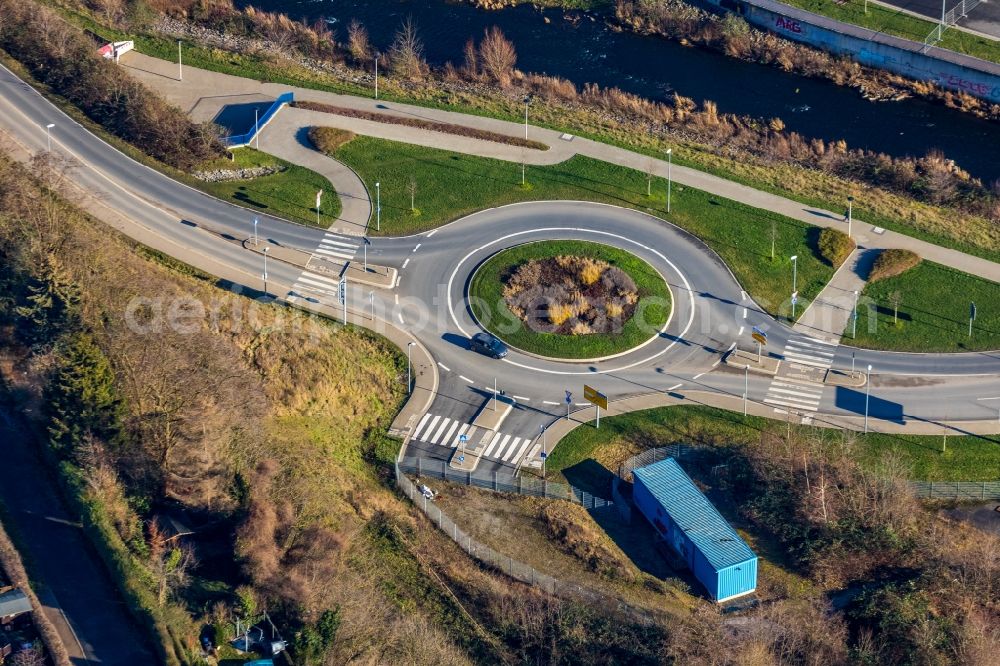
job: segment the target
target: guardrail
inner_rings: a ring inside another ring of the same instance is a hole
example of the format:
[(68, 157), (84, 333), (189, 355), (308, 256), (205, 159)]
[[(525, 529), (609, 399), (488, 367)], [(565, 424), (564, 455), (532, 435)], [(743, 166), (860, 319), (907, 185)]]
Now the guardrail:
[(503, 472), (464, 472), (451, 469), (446, 461), (404, 457), (396, 463), (398, 468), (407, 473), (413, 473), (420, 477), (434, 478), (499, 492), (508, 492), (522, 495), (566, 500), (577, 503), (587, 509), (598, 509), (613, 505), (612, 501), (597, 496), (568, 484), (530, 478)]
[(265, 113), (257, 119), (251, 131), (244, 134), (223, 137), (222, 141), (227, 148), (241, 147), (249, 144), (257, 134), (273, 117), (280, 109), (281, 107), (294, 101), (294, 94), (291, 92), (286, 92), (278, 96)]
[(1000, 500), (1000, 481), (972, 482), (939, 482), (911, 481), (910, 485), (917, 498), (926, 499), (985, 500)]

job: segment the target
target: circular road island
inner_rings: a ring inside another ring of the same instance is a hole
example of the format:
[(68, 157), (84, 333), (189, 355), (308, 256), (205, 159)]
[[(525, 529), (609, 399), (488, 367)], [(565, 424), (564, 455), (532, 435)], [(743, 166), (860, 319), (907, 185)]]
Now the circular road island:
[(469, 284), (468, 298), (471, 309), (480, 326), (514, 349), (545, 358), (575, 360), (596, 360), (622, 354), (656, 338), (666, 327), (672, 312), (671, 293), (663, 276), (643, 260), (622, 249), (600, 243), (576, 240), (544, 240), (517, 245), (500, 251), (485, 260), (476, 270)]

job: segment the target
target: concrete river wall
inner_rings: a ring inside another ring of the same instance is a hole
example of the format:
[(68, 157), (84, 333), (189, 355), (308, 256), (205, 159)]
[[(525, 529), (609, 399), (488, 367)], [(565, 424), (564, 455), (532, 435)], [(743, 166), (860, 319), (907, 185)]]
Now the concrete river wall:
[(864, 65), (880, 68), (917, 80), (930, 81), (943, 88), (966, 93), (994, 103), (1000, 103), (1000, 65), (938, 47), (927, 47), (923, 44), (842, 22), (772, 0), (705, 0), (709, 5), (740, 14), (750, 23), (793, 40), (805, 43), (839, 55), (846, 55)]

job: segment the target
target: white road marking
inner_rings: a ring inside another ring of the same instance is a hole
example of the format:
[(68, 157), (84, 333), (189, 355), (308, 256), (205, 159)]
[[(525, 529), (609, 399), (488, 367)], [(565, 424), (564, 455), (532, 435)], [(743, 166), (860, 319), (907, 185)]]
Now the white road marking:
[(682, 386), (682, 385), (683, 384), (679, 383), (665, 390), (669, 391), (673, 391)]
[(444, 370), (447, 372), (450, 372), (450, 368), (449, 368), (439, 361), (437, 364)]
[(763, 402), (774, 405), (782, 405), (794, 409), (812, 411), (818, 411), (818, 408), (814, 406), (803, 405), (778, 399), (769, 398), (765, 398)]
[(434, 229), (432, 230), (426, 234), (426, 237), (429, 238), (435, 234), (438, 229)]
[(452, 426), (444, 437), (441, 441), (442, 446), (450, 443), (451, 448), (457, 447), (457, 437), (453, 439), (453, 434), (460, 424), (459, 421), (455, 420)]
[(412, 252), (414, 252), (414, 253), (418, 250), (421, 245), (421, 243), (419, 243), (413, 248)]
[(693, 379), (693, 380), (697, 380), (706, 373), (702, 372), (704, 373), (699, 373), (699, 374), (694, 376)]
[(501, 437), (501, 433), (497, 432), (494, 436), (487, 448), (482, 455), (484, 457), (489, 457), (495, 446)]
[(512, 438), (510, 442), (509, 448), (505, 453), (500, 459), (505, 462), (507, 461), (514, 452), (518, 444), (522, 440), (519, 438), (513, 438), (509, 434), (505, 439), (501, 445), (502, 449), (507, 443), (508, 439)]
[(397, 315), (398, 319), (401, 324), (405, 324), (404, 320), (401, 313), (397, 313)]
[(399, 303), (399, 293), (395, 294), (395, 304), (398, 305)]
[(433, 430), (435, 426), (441, 417), (439, 416), (434, 416), (433, 419), (424, 432), (419, 441), (427, 441), (427, 437)]
[(522, 396), (513, 395), (512, 397), (516, 400), (523, 401), (530, 401), (530, 398)]
[(426, 423), (431, 417), (431, 413), (425, 413), (415, 429), (411, 439), (416, 439), (418, 436), (421, 430)]
[(563, 404), (556, 401), (550, 401), (546, 400), (541, 402), (544, 404), (551, 405), (556, 405)]
[(745, 328), (744, 326), (740, 326), (739, 330), (738, 331), (738, 337), (743, 335)]
[(401, 275), (397, 275), (397, 278), (395, 282), (394, 288), (398, 288), (400, 284), (401, 280)]
[(321, 241), (321, 246), (338, 247), (342, 247), (354, 250), (356, 250), (358, 246), (356, 243), (349, 243), (330, 239), (326, 238)]
[(574, 403), (575, 406), (587, 406), (593, 403), (585, 402), (581, 402), (583, 403)]
[(342, 259), (349, 260), (354, 257), (354, 253), (349, 253), (344, 251), (340, 251), (322, 248), (318, 248), (313, 252), (320, 254)]
[(402, 267), (404, 270), (407, 266), (410, 260), (410, 258), (406, 258), (402, 266)]
[(459, 375), (460, 379), (464, 380), (465, 381), (470, 384), (474, 384), (474, 381), (462, 375)]
[(442, 422), (435, 435), (431, 438), (430, 443), (437, 444), (451, 420), (450, 418), (445, 418)]
[(530, 438), (524, 438), (522, 445), (518, 451), (511, 460), (511, 464), (516, 464), (521, 457), (524, 453), (530, 443)]
[[(743, 319), (746, 319), (748, 315), (748, 308), (743, 308)], [(742, 332), (742, 327), (741, 330)]]

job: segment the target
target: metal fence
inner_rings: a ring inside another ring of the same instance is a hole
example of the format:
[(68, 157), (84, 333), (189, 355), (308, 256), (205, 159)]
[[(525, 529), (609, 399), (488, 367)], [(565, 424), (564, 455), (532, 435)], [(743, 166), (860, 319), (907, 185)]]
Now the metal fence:
[(927, 36), (924, 41), (923, 52), (925, 52), (930, 48), (942, 40), (944, 31), (949, 27), (957, 23), (958, 20), (966, 17), (969, 13), (984, 0), (961, 0), (951, 9), (944, 13), (941, 20), (932, 30)]
[(497, 492), (508, 492), (523, 495), (572, 501), (588, 509), (598, 509), (613, 505), (612, 501), (567, 484), (539, 479), (529, 478), (505, 472), (463, 472), (452, 469), (447, 461), (404, 457), (397, 464), (405, 473), (413, 473), (420, 477), (438, 479), (491, 490)]
[(643, 467), (665, 459), (669, 457), (680, 459), (687, 455), (691, 449), (683, 445), (679, 444), (650, 449), (628, 459), (619, 466), (619, 470), (618, 477), (628, 482), (632, 482), (632, 473), (635, 469)]
[(937, 482), (911, 481), (911, 487), (918, 498), (929, 499), (978, 500), (1000, 500), (1000, 481), (978, 482)]
[[(625, 613), (634, 621), (651, 624), (654, 620), (650, 611), (633, 607), (594, 589), (563, 581), (543, 573), (528, 565), (501, 553), (478, 541), (462, 529), (439, 508), (434, 502), (423, 495), (407, 475), (416, 471), (411, 464), (414, 459), (404, 459), (395, 464), (395, 478), (399, 489), (419, 508), (425, 513), (430, 521), (446, 534), (470, 556), (484, 565), (523, 583), (536, 587), (558, 597), (575, 599)], [(439, 468), (435, 467), (428, 472), (422, 470), (421, 475), (434, 477)], [(458, 478), (449, 477), (450, 481), (463, 482)]]
[(222, 139), (224, 145), (228, 148), (238, 147), (248, 145), (252, 141), (255, 136), (280, 109), (283, 105), (291, 103), (294, 99), (294, 94), (291, 92), (287, 92), (278, 96), (274, 102), (263, 115), (257, 119), (251, 131), (245, 134), (228, 136)]

